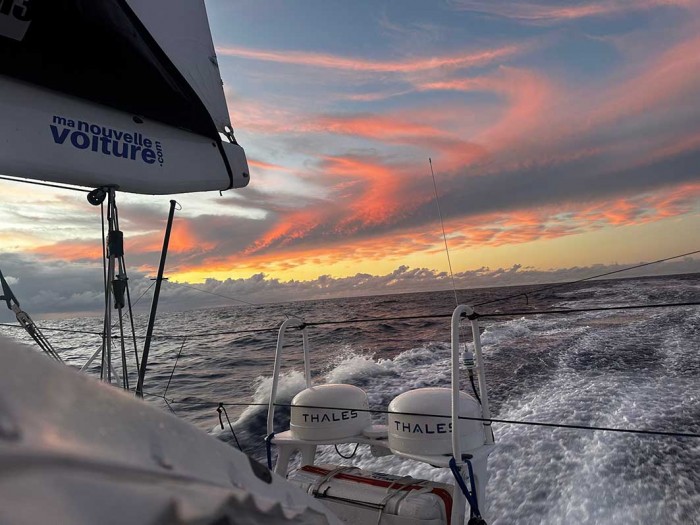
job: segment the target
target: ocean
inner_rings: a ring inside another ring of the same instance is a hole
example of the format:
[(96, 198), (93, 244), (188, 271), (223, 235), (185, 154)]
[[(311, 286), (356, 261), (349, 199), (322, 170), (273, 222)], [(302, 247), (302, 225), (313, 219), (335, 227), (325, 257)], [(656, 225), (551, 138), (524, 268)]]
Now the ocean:
[[(486, 375), (493, 418), (608, 427), (700, 433), (700, 307), (688, 307), (588, 312), (565, 315), (516, 315), (481, 320)], [(497, 448), (490, 458), (486, 513), (489, 524), (544, 523), (549, 524), (700, 523), (700, 439), (655, 436), (506, 424), (493, 424)], [(148, 400), (234, 445), (229, 427), (220, 428), (216, 406), (224, 401), (242, 450), (265, 463), (266, 407), (243, 404), (268, 402), (277, 332), (239, 332), (279, 325), (288, 315), (315, 322), (422, 315), (449, 315), (455, 306), (453, 291), (446, 291), (247, 306), (240, 305), (158, 314), (156, 336), (152, 346), (145, 386)], [(308, 327), (314, 383), (350, 383), (366, 390), (372, 408), (385, 409), (396, 395), (415, 388), (449, 385), (449, 317)], [(474, 304), (516, 294), (528, 294), (476, 308), (481, 313), (700, 301), (700, 275), (673, 276), (586, 282), (536, 293), (537, 286), (458, 291), (459, 303)], [(321, 447), (319, 462), (356, 465), (371, 470), (450, 482), (450, 472), (389, 456), (375, 459), (363, 445), (351, 461), (340, 458), (333, 447)], [(288, 332), (278, 402), (287, 404), (304, 386), (300, 332)], [(99, 336), (46, 330), (46, 334), (69, 366), (81, 366), (100, 345)], [(100, 331), (99, 317), (41, 321), (41, 326), (71, 330)], [(287, 428), (288, 410), (277, 408), (276, 429)], [(127, 352), (131, 387), (136, 383), (132, 350)], [(22, 332), (4, 327), (2, 333), (27, 342)], [(141, 335), (145, 330), (147, 315), (134, 318)], [(340, 448), (346, 456), (353, 450), (349, 445)], [(385, 415), (376, 414), (374, 420), (385, 423)], [(170, 399), (169, 408), (157, 395)], [(89, 373), (98, 374), (96, 362)], [(113, 360), (120, 374), (120, 359)]]

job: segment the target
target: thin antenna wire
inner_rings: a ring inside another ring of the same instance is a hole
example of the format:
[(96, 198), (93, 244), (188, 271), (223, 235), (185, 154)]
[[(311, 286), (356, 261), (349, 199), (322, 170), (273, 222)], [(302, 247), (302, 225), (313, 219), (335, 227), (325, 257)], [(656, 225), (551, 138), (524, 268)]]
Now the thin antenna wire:
[(456, 289), (449, 251), (445, 231), (438, 193), (432, 162), (431, 158), (429, 158), (429, 162), (434, 189), (437, 207), (441, 225), (443, 238), (447, 257), (451, 280), (454, 294), (455, 304), (458, 305), (458, 301)]

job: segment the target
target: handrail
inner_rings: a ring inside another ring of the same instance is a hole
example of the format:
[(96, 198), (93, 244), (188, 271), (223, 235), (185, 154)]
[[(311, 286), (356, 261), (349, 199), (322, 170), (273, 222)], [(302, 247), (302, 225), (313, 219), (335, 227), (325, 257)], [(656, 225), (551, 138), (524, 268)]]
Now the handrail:
[(296, 318), (290, 318), (285, 320), (279, 328), (275, 356), (273, 372), (273, 381), (268, 405), (267, 432), (268, 436), (274, 432), (274, 416), (275, 406), (274, 402), (276, 397), (278, 386), (282, 355), (282, 351), (284, 346), (284, 335), (287, 328), (301, 328), (302, 334), (304, 361), (304, 375), (307, 389), (312, 386), (310, 364), (308, 336), (306, 330), (306, 324), (302, 319)]
[[(475, 314), (473, 308), (467, 305), (459, 305), (453, 310), (451, 328), (451, 386), (452, 400), (451, 404), (452, 428), (452, 440), (453, 456), (458, 464), (462, 464), (461, 445), (460, 440), (461, 434), (459, 430), (461, 424), (460, 415), (460, 369), (459, 349), (460, 339), (459, 328), (462, 317), (466, 316), (470, 321), (475, 351), (475, 364), (477, 371), (481, 401), (482, 418), (490, 420), (490, 412), (484, 370), (479, 327), (477, 318), (470, 319)], [(487, 432), (485, 427), (485, 444), (493, 444), (493, 437), (491, 432)], [(484, 422), (484, 427), (491, 424)]]

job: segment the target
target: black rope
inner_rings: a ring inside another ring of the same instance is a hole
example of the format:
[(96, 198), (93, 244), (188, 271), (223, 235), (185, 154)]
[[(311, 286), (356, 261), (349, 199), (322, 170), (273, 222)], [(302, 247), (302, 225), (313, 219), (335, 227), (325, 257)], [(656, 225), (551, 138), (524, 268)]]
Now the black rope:
[[(611, 311), (641, 309), (669, 308), (674, 307), (700, 306), (700, 301), (688, 301), (690, 302), (634, 305), (626, 305), (599, 307), (592, 307), (576, 309), (564, 309), (498, 312), (481, 314), (475, 314), (475, 318), (490, 318), (541, 315), (583, 313), (601, 311)], [(344, 325), (393, 321), (405, 321), (427, 319), (438, 319), (451, 318), (452, 313), (445, 313), (441, 314), (433, 314), (369, 318), (327, 321), (307, 322), (297, 328), (299, 329), (312, 326), (321, 326)], [(259, 333), (275, 332), (279, 330), (279, 326), (256, 329), (248, 329), (212, 332), (189, 334), (153, 335), (152, 339), (163, 339), (202, 338), (215, 337), (223, 335), (233, 335)], [(102, 332), (53, 328), (41, 326), (41, 330), (84, 334), (102, 336)], [(0, 323), (1, 326), (13, 328), (23, 328), (20, 326), (7, 323)], [(136, 338), (146, 338), (142, 335), (137, 335)], [(118, 335), (113, 339), (119, 339)]]
[(225, 407), (223, 403), (219, 403), (217, 410), (219, 418), (220, 425), (222, 430), (224, 430), (224, 427), (222, 417), (222, 410), (226, 417), (229, 427), (237, 446), (242, 453), (243, 451), (238, 440), (234, 431), (228, 415)]
[(583, 282), (600, 278), (652, 265), (661, 263), (680, 258), (700, 253), (700, 249), (689, 252), (645, 263), (641, 263), (630, 267), (603, 273), (573, 281), (549, 285), (537, 289), (510, 295), (479, 303), (473, 305), (476, 307), (503, 301), (523, 296), (527, 298), (527, 294), (534, 294), (553, 289), (576, 284)]
[[(695, 306), (700, 306), (700, 301), (690, 301), (692, 302), (651, 304), (641, 305), (627, 305), (573, 309), (540, 310), (503, 312), (480, 314), (475, 314), (475, 318), (482, 318), (552, 314), (563, 314), (634, 309)], [(306, 322), (298, 328), (317, 326), (327, 326), (385, 322), (392, 321), (405, 321), (427, 319), (434, 319), (451, 318), (453, 313), (444, 313), (442, 314), (431, 314), (404, 316), (396, 316), (342, 320), (314, 321)], [(209, 337), (221, 335), (229, 335), (249, 333), (259, 333), (277, 331), (279, 327), (271, 327), (267, 328), (226, 331), (201, 334), (189, 334), (188, 337)], [(177, 338), (182, 336), (170, 335), (172, 336), (156, 336), (160, 338)]]
[(352, 453), (348, 456), (343, 455), (339, 450), (337, 444), (334, 445), (336, 453), (342, 458), (345, 459), (352, 459), (356, 454), (360, 443), (356, 443), (355, 447)]
[(138, 303), (145, 295), (155, 284), (155, 281), (148, 286), (148, 287), (137, 299), (134, 303), (133, 306), (135, 307)]
[[(460, 420), (478, 421), (486, 423), (495, 423), (567, 429), (626, 433), (683, 438), (700, 438), (700, 433), (621, 428), (546, 422), (528, 421), (494, 418), (484, 418), (465, 416), (459, 416)], [(237, 402), (217, 402), (208, 400), (189, 397), (181, 400), (169, 399), (170, 403), (183, 404), (215, 405), (222, 404), (226, 406), (240, 406), (244, 407), (255, 406), (267, 407), (269, 403)], [(409, 416), (428, 416), (450, 419), (451, 415), (432, 414), (409, 412), (391, 412), (386, 409), (372, 409), (352, 408), (358, 412), (364, 412), (374, 414), (389, 414)], [(280, 403), (274, 403), (274, 407), (285, 408), (293, 407), (312, 409), (340, 409), (341, 407), (306, 405), (295, 405)], [(163, 398), (163, 395), (144, 392), (144, 395)]]
[(140, 363), (136, 339), (136, 333), (134, 321), (133, 308), (138, 301), (132, 305), (130, 294), (130, 288), (125, 259), (123, 253), (121, 259), (124, 278), (126, 279), (127, 285), (125, 289), (126, 293), (132, 340), (133, 343), (134, 355), (136, 363), (137, 371), (140, 370)]
[(180, 286), (198, 291), (203, 293), (238, 302), (251, 306), (260, 306), (258, 304), (244, 300), (232, 297), (202, 289), (194, 286), (179, 282), (169, 281), (170, 283), (175, 284)]
[(482, 404), (481, 399), (478, 393), (477, 389), (475, 385), (474, 376), (473, 372), (469, 374), (469, 379), (473, 393), (474, 393), (475, 397), (480, 405)]
[[(203, 293), (222, 298), (251, 306), (262, 306), (261, 304), (252, 302), (245, 300), (206, 290), (187, 284), (174, 281), (167, 281), (171, 284), (173, 284), (198, 291)], [(283, 312), (286, 318), (298, 315)], [(268, 329), (264, 329), (263, 332), (269, 331)], [(272, 330), (276, 330), (276, 328)]]
[(517, 316), (562, 314), (563, 315), (574, 313), (581, 313), (602, 311), (648, 309), (671, 307), (696, 306), (700, 306), (700, 300), (680, 303), (663, 303), (640, 305), (625, 305), (602, 307), (592, 307), (572, 309), (532, 310), (534, 311), (519, 311), (501, 312), (482, 314), (476, 314), (480, 318), (491, 318)]
[(163, 397), (163, 400), (168, 408), (171, 412), (172, 414), (177, 416), (176, 412), (174, 410), (171, 405), (165, 397)]
[(366, 318), (342, 320), (312, 322), (306, 322), (304, 326), (323, 326), (347, 324), (355, 324), (381, 322), (392, 321), (417, 320), (424, 319), (450, 318), (452, 314), (450, 311), (450, 313), (438, 314), (429, 314), (406, 316), (393, 316), (378, 318)]
[[(46, 327), (38, 327), (43, 331), (53, 331), (82, 334), (91, 335), (102, 337), (104, 332), (98, 332), (81, 330), (67, 329), (56, 328)], [(17, 325), (6, 323), (0, 323), (0, 326), (4, 327), (13, 328), (17, 328), (24, 329), (21, 325)]]
[(181, 354), (185, 344), (187, 337), (184, 337), (176, 358), (175, 362), (170, 375), (163, 395), (163, 399), (166, 399), (167, 393), (168, 390), (176, 368)]

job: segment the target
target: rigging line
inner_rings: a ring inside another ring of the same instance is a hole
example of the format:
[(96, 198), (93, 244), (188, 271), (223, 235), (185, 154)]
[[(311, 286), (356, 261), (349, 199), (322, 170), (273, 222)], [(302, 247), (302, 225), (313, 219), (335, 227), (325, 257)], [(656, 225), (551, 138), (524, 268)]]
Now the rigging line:
[[(476, 314), (476, 318), (483, 318), (556, 314), (582, 313), (600, 311), (614, 311), (632, 309), (646, 309), (694, 306), (700, 306), (700, 301), (695, 302), (667, 303), (636, 305), (627, 305), (573, 309), (545, 310), (498, 312), (496, 313)], [(311, 322), (306, 322), (303, 326), (308, 327), (313, 326), (346, 325), (392, 321), (405, 321), (425, 319), (437, 319), (452, 318), (452, 312), (442, 314), (432, 314), (361, 319)], [(187, 337), (212, 337), (222, 335), (232, 335), (248, 333), (255, 333), (274, 332), (278, 331), (278, 326), (260, 329), (250, 329), (215, 332), (203, 334), (188, 334)], [(183, 334), (174, 334), (172, 335), (154, 335), (153, 338), (168, 339), (180, 339)]]
[(638, 305), (626, 305), (603, 307), (594, 307), (574, 309), (561, 309), (545, 310), (521, 311), (501, 312), (482, 314), (476, 314), (480, 318), (490, 318), (511, 316), (532, 315), (563, 314), (580, 313), (601, 311), (622, 310), (649, 309), (669, 307), (700, 306), (700, 301), (693, 302), (673, 303), (665, 303)]
[[(580, 313), (600, 311), (616, 311), (620, 310), (665, 308), (695, 306), (700, 306), (700, 300), (695, 302), (667, 303), (636, 305), (627, 305), (573, 309), (545, 310), (517, 311), (477, 314), (477, 318), (490, 318), (514, 316), (521, 316)], [(451, 318), (452, 312), (442, 314), (430, 314), (420, 315), (333, 321), (307, 322), (304, 326), (344, 325), (393, 321), (405, 321), (427, 319), (436, 319)], [(186, 338), (199, 338), (214, 337), (224, 335), (233, 335), (257, 333), (278, 332), (279, 326), (257, 329), (248, 329), (203, 333), (187, 334)], [(47, 331), (54, 331), (102, 336), (102, 332), (94, 332), (90, 331), (55, 328), (41, 326), (40, 329)], [(181, 339), (186, 336), (182, 334), (161, 335), (152, 335), (152, 339)], [(0, 323), (0, 327), (21, 328), (21, 326), (7, 323)], [(136, 338), (146, 338), (142, 335), (137, 335)], [(120, 336), (115, 336), (116, 340)]]
[[(52, 331), (91, 335), (102, 337), (104, 332), (98, 332), (82, 330), (68, 329), (55, 328), (47, 327), (38, 327), (43, 331)], [(0, 326), (4, 327), (13, 328), (19, 328), (23, 329), (22, 325), (17, 325), (6, 323), (0, 323)]]
[[(151, 288), (156, 282), (152, 282), (148, 287), (139, 297), (132, 305), (130, 301), (129, 291), (129, 287), (127, 286), (126, 290), (129, 303), (129, 310), (131, 322), (132, 336), (134, 340), (134, 347), (137, 369), (140, 368), (140, 365), (138, 357), (138, 352), (136, 346), (135, 340), (138, 338), (142, 338), (145, 336), (139, 336), (135, 334), (135, 330), (133, 320), (132, 310)], [(117, 325), (116, 321), (111, 328), (114, 329)], [(116, 336), (114, 337), (118, 339), (120, 337)], [(176, 338), (182, 337), (181, 335)], [(123, 334), (121, 337), (124, 338)]]
[(88, 194), (91, 190), (74, 186), (55, 184), (44, 182), (35, 181), (9, 177), (8, 176), (0, 175), (0, 179), (12, 182), (22, 183), (54, 188), (81, 192)]
[(137, 344), (136, 339), (136, 335), (133, 312), (133, 308), (136, 303), (132, 304), (130, 294), (130, 287), (128, 284), (128, 276), (126, 268), (126, 264), (123, 255), (122, 259), (124, 275), (127, 281), (126, 292), (129, 317), (130, 322), (131, 334), (137, 370), (140, 369), (140, 362), (138, 354)]
[[(109, 308), (108, 297), (108, 286), (109, 286), (107, 274), (107, 259), (105, 229), (105, 218), (104, 201), (100, 203), (101, 217), (101, 238), (103, 270), (103, 290), (105, 301), (105, 312)], [(105, 354), (107, 331), (108, 327), (111, 334), (111, 327), (107, 326), (106, 316), (103, 322), (102, 348), (100, 371), (100, 378), (103, 379), (103, 374), (105, 362)]]
[[(585, 425), (518, 420), (495, 418), (484, 418), (465, 416), (459, 416), (459, 420), (477, 421), (488, 423), (497, 423), (530, 426), (535, 426), (579, 430), (600, 431), (671, 437), (694, 438), (700, 438), (700, 433), (668, 431)], [(171, 404), (204, 404), (236, 406), (256, 406), (267, 407), (269, 403), (221, 402), (188, 397), (182, 400), (168, 399)], [(408, 416), (426, 416), (451, 419), (452, 415), (409, 412), (395, 412), (384, 409), (375, 409), (353, 408), (354, 411), (378, 414), (390, 414)], [(341, 407), (306, 405), (293, 405), (289, 403), (274, 403), (274, 407), (285, 408), (330, 409), (340, 409)], [(149, 396), (164, 398), (160, 395), (148, 393)]]
[(429, 158), (429, 162), (431, 173), (435, 196), (443, 237), (448, 263), (456, 307), (459, 304), (456, 289), (448, 246), (440, 204), (438, 192), (431, 158)]
[[(228, 335), (251, 334), (258, 333), (279, 332), (279, 326), (276, 327), (273, 327), (257, 329), (248, 329), (224, 331), (203, 333), (187, 334), (187, 338), (200, 338), (215, 337), (223, 335)], [(156, 334), (151, 337), (153, 339), (182, 339), (183, 334), (160, 335)], [(146, 335), (137, 335), (137, 338), (144, 339)]]
[(177, 416), (176, 412), (174, 410), (171, 405), (166, 398), (163, 398), (163, 400), (166, 405), (173, 415)]
[[(120, 272), (123, 276), (126, 282), (125, 290), (127, 299), (128, 310), (133, 348), (137, 371), (140, 369), (140, 363), (137, 346), (136, 333), (133, 312), (133, 307), (137, 304), (141, 297), (132, 305), (130, 294), (130, 288), (128, 274), (123, 250), (121, 256), (119, 259)], [(121, 310), (120, 312), (120, 323), (121, 321)], [(146, 291), (148, 291), (149, 287)]]
[[(259, 307), (257, 306), (264, 306), (260, 303), (256, 303), (245, 300), (206, 290), (192, 286), (187, 284), (174, 281), (168, 281), (169, 283), (181, 286), (188, 288), (207, 294), (223, 298), (251, 306)], [(286, 312), (282, 312), (288, 320), (289, 316), (294, 317), (301, 317), (297, 314)]]
[(128, 371), (126, 357), (126, 353), (124, 333), (123, 326), (123, 315), (122, 308), (119, 308), (118, 311), (119, 320), (120, 336), (121, 338), (120, 343), (122, 367), (122, 376), (123, 388), (128, 391), (130, 389), (129, 386)]
[(258, 304), (254, 303), (244, 300), (232, 297), (202, 289), (194, 286), (178, 282), (168, 281), (168, 282), (191, 289), (207, 294), (220, 297), (252, 306), (261, 306)]
[(223, 403), (219, 403), (217, 410), (219, 416), (219, 420), (222, 430), (224, 430), (223, 421), (221, 415), (222, 410), (227, 420), (229, 427), (237, 446), (241, 452), (244, 452), (238, 440), (232, 425), (225, 407)]
[(155, 285), (155, 281), (153, 281), (148, 287), (137, 299), (133, 304), (133, 307), (135, 307), (138, 303), (153, 286)]
[[(148, 287), (137, 299), (130, 307), (131, 308), (135, 307), (138, 303), (145, 295), (153, 286), (154, 286), (155, 282), (154, 280)], [(116, 322), (112, 325), (112, 329), (116, 327), (117, 323)], [(128, 293), (128, 286), (127, 288), (127, 295)]]
[(699, 254), (700, 250), (695, 250), (690, 252), (656, 260), (651, 262), (643, 263), (618, 270), (603, 273), (573, 281), (550, 285), (526, 292), (522, 292), (515, 294), (498, 298), (473, 305), (475, 307), (482, 306), (518, 297), (529, 294), (533, 294), (552, 289), (572, 285), (591, 280), (640, 268), (692, 255)]
[(163, 395), (163, 399), (166, 399), (166, 396), (170, 385), (181, 354), (188, 336), (184, 336), (183, 339), (181, 346), (179, 350), (172, 370), (169, 378)]

